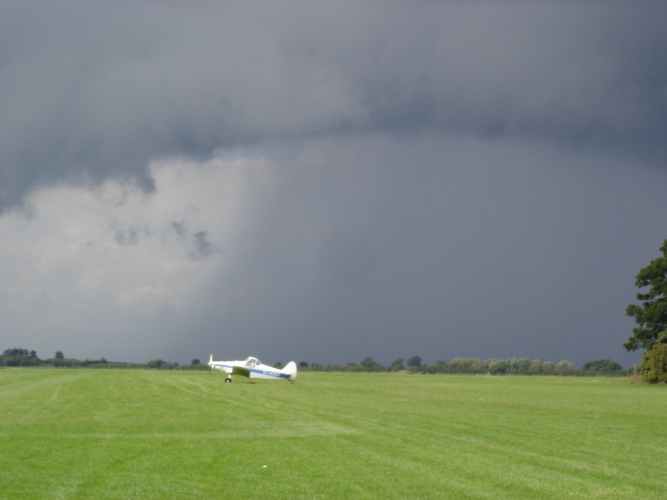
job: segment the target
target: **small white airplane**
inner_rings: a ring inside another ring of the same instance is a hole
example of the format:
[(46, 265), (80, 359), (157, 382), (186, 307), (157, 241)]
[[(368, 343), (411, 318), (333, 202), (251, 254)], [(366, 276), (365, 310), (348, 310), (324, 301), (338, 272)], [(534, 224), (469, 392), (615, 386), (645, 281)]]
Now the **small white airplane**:
[(271, 379), (280, 379), (287, 380), (293, 383), (297, 374), (297, 366), (295, 362), (291, 361), (282, 369), (275, 368), (262, 364), (256, 357), (249, 357), (245, 360), (225, 361), (214, 361), (212, 353), (208, 365), (212, 369), (228, 373), (225, 382), (232, 382), (233, 375), (238, 375), (250, 378)]

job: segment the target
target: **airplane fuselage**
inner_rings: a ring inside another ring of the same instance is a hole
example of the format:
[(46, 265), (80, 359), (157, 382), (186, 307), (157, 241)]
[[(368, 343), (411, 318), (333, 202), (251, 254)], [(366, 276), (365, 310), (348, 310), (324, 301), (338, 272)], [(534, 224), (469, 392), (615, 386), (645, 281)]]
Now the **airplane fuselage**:
[(228, 381), (234, 375), (239, 375), (251, 378), (266, 379), (280, 379), (293, 381), (296, 377), (297, 370), (295, 362), (290, 362), (284, 369), (279, 369), (263, 364), (256, 358), (250, 357), (245, 360), (223, 361), (214, 361), (211, 356), (209, 363), (209, 367), (229, 374)]

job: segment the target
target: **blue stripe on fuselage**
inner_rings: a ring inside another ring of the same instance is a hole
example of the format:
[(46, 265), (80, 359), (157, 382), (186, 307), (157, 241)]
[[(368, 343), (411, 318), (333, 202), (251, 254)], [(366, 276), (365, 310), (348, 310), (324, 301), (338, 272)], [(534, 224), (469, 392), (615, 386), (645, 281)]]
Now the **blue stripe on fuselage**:
[(279, 373), (281, 372), (267, 371), (251, 368), (247, 368), (249, 369), (249, 371), (263, 375), (271, 376), (277, 378), (283, 378), (288, 379), (290, 375)]
[[(270, 371), (266, 371), (253, 368), (248, 368), (242, 365), (241, 367), (249, 370), (250, 372), (282, 379), (289, 379), (289, 375), (278, 372)], [(225, 368), (233, 369), (234, 365), (226, 365), (218, 364), (218, 366)]]

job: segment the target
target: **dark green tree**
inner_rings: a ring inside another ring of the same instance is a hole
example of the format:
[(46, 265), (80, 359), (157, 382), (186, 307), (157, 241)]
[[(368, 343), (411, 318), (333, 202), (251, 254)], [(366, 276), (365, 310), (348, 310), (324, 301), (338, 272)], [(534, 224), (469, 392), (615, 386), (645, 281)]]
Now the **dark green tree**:
[(496, 374), (502, 374), (506, 373), (508, 369), (508, 365), (505, 361), (501, 360), (492, 360), (488, 365), (488, 369), (489, 373)]
[(413, 356), (407, 360), (407, 366), (410, 367), (417, 367), (421, 366), (422, 360), (422, 358), (418, 356)]
[(518, 374), (525, 375), (529, 373), (530, 362), (530, 358), (519, 358), (513, 366), (512, 369), (512, 373)]
[(3, 364), (7, 366), (38, 366), (41, 361), (35, 350), (28, 351), (27, 349), (17, 348), (5, 350), (2, 357), (3, 359)]
[(622, 366), (617, 362), (613, 360), (605, 359), (599, 359), (601, 360), (590, 361), (583, 364), (582, 371), (587, 372), (603, 374), (612, 374), (620, 372), (623, 370)]
[(651, 261), (650, 265), (640, 270), (636, 278), (635, 285), (640, 288), (650, 287), (646, 293), (637, 293), (636, 298), (643, 303), (641, 305), (633, 304), (628, 305), (626, 309), (626, 315), (633, 317), (639, 326), (632, 329), (634, 334), (623, 346), (629, 351), (634, 351), (640, 348), (649, 350), (656, 344), (667, 344), (667, 239), (660, 248), (663, 256)]
[(199, 359), (196, 358), (192, 360), (191, 365), (199, 365), (201, 363)]
[(380, 364), (374, 361), (372, 357), (366, 357), (361, 363), (362, 370), (367, 372), (382, 371), (386, 371), (387, 368)]
[(404, 360), (403, 358), (399, 358), (391, 362), (390, 367), (392, 371), (397, 371), (405, 369), (403, 364)]
[(157, 359), (149, 361), (146, 364), (148, 368), (153, 369), (159, 369), (163, 367), (166, 363), (162, 360), (160, 359)]
[(657, 344), (645, 352), (642, 358), (641, 369), (641, 376), (644, 381), (652, 384), (657, 383), (667, 383), (667, 345), (663, 344)]

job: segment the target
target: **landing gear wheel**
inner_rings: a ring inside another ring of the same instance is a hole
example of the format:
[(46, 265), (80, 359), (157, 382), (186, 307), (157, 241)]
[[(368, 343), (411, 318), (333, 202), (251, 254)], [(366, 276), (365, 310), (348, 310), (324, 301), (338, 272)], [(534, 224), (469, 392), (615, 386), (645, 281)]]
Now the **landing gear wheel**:
[(230, 383), (232, 382), (231, 378), (226, 378), (225, 381), (225, 383)]

